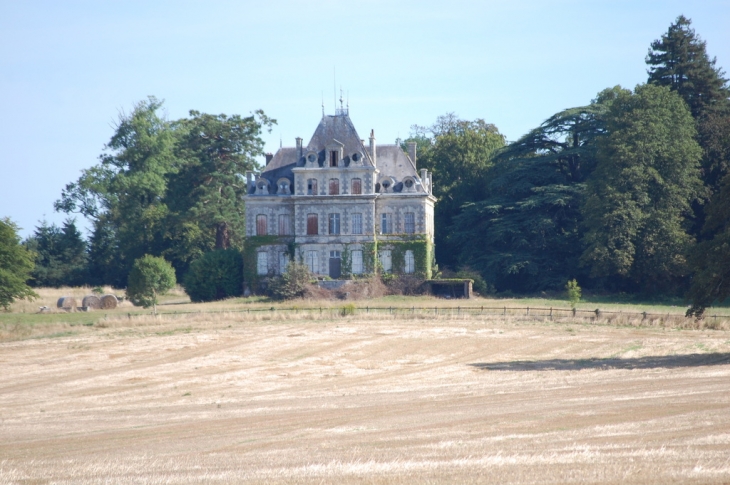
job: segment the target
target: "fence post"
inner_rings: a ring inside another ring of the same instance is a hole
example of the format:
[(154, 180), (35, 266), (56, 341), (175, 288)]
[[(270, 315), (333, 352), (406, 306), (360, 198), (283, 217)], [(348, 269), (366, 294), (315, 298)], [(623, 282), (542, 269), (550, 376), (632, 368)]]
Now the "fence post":
[(645, 311), (643, 312), (642, 313), (642, 320), (645, 320), (647, 317), (647, 312)]
[(460, 315), (460, 306), (458, 306), (457, 309), (457, 315)]
[(503, 315), (506, 316), (506, 307), (505, 305)]
[(549, 316), (551, 321), (552, 319), (552, 317), (553, 309), (554, 308), (550, 307), (550, 311)]
[(575, 309), (577, 308), (573, 307), (572, 310), (573, 317), (577, 316), (576, 315), (577, 310)]
[(528, 306), (526, 309), (526, 315), (529, 316), (529, 312), (530, 308)]
[(366, 313), (369, 313), (369, 306), (366, 306)]

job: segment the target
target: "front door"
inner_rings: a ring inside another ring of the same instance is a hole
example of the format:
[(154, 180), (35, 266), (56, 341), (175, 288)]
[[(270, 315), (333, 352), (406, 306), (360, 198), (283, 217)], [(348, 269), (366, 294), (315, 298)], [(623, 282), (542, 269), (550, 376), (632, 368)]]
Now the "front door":
[(329, 268), (329, 276), (333, 279), (338, 279), (341, 275), (341, 255), (340, 251), (330, 251)]

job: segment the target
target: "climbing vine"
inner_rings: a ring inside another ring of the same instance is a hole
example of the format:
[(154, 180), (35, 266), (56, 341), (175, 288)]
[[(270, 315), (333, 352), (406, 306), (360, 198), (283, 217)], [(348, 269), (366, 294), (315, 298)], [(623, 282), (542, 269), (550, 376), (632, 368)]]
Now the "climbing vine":
[(286, 245), (290, 257), (294, 257), (295, 245), (292, 238), (272, 235), (262, 235), (260, 236), (251, 236), (246, 238), (242, 252), (243, 258), (243, 279), (244, 283), (251, 291), (255, 292), (259, 285), (261, 279), (267, 277), (263, 275), (258, 275), (257, 268), (258, 259), (257, 258), (258, 249), (263, 246), (272, 245)]

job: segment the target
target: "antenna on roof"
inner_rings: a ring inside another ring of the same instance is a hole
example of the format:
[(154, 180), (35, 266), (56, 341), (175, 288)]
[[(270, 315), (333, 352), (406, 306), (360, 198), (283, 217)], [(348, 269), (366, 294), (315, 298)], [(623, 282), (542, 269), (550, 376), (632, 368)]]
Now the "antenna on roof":
[(322, 110), (322, 116), (324, 119), (325, 114), (324, 101), (323, 90), (322, 93), (322, 100), (321, 104)]
[(334, 107), (336, 111), (336, 68), (337, 67), (333, 66), (333, 97)]
[(348, 113), (349, 115), (349, 89), (347, 92), (347, 103), (346, 108), (347, 106)]

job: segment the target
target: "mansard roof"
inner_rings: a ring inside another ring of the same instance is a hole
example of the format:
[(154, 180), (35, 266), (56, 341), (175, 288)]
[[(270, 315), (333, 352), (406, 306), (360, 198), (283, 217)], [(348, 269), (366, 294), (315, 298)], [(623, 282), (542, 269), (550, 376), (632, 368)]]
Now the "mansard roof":
[[(296, 147), (287, 147), (279, 149), (264, 169), (261, 176), (273, 182), (282, 177), (286, 177), (293, 180), (293, 174), (291, 170), (296, 167), (301, 167), (305, 165), (304, 157), (310, 152), (317, 153), (320, 166), (324, 166), (327, 148), (333, 145), (341, 146), (343, 150), (343, 160), (346, 166), (350, 164), (350, 156), (354, 153), (359, 153), (363, 156), (362, 164), (367, 167), (373, 167), (369, 146), (364, 145), (347, 113), (323, 116), (308, 144), (302, 147), (301, 157)], [(418, 177), (415, 165), (399, 145), (380, 145), (376, 144), (376, 164), (381, 176), (394, 177), (398, 182), (408, 176)]]

